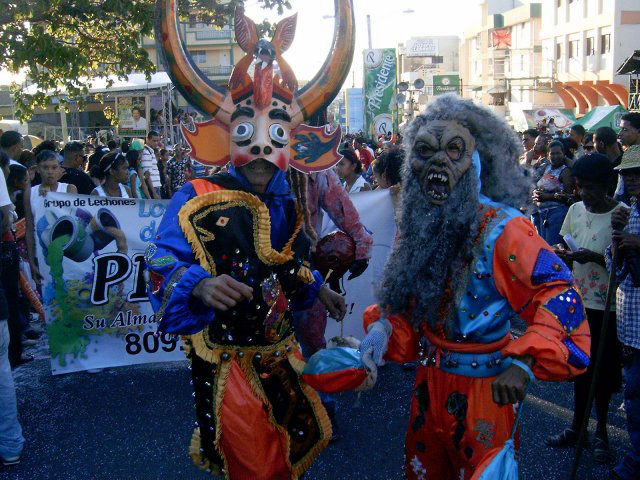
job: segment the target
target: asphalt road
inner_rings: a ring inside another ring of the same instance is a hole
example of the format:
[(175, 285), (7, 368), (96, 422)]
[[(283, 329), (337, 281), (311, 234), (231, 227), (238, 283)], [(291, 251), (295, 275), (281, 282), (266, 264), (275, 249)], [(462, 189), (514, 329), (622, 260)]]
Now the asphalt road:
[[(191, 479), (212, 478), (196, 469), (186, 453), (195, 419), (186, 362), (155, 364), (108, 369), (98, 374), (79, 373), (57, 376), (50, 375), (45, 342), (41, 340), (34, 352), (38, 359), (15, 370), (20, 418), (27, 441), (21, 464), (13, 467), (0, 467), (0, 479), (38, 480), (43, 479)], [(377, 388), (360, 396), (352, 393), (341, 394), (339, 416), (342, 439), (327, 448), (305, 476), (305, 480), (367, 479), (376, 480), (402, 479), (403, 441), (408, 419), (408, 407), (414, 372), (403, 370), (398, 364), (382, 367)], [(574, 450), (555, 450), (544, 447), (543, 438), (559, 431), (570, 421), (573, 385), (538, 383), (531, 388), (522, 421), (521, 480), (551, 480), (568, 478)], [(618, 410), (622, 395), (617, 395), (612, 402), (610, 436), (615, 455), (619, 458), (628, 442), (623, 415)], [(591, 450), (586, 450), (579, 479), (607, 479), (609, 468), (593, 464)]]

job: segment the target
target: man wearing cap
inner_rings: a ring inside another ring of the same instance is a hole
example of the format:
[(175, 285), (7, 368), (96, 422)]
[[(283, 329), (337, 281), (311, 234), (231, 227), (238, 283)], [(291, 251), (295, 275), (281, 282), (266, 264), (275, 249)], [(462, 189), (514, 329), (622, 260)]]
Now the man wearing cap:
[[(616, 268), (618, 283), (616, 301), (618, 337), (623, 346), (623, 362), (625, 370), (625, 382), (624, 395), (627, 420), (627, 429), (630, 437), (631, 449), (612, 472), (612, 479), (629, 480), (640, 478), (640, 213), (637, 200), (640, 195), (640, 145), (631, 145), (623, 155), (621, 164), (615, 168), (621, 174), (627, 192), (632, 200), (631, 210), (617, 210), (612, 216), (612, 245), (608, 248), (606, 257), (608, 268)], [(616, 266), (612, 265), (612, 251), (618, 250)]]
[(84, 159), (84, 144), (74, 141), (66, 144), (63, 150), (64, 159), (62, 165), (65, 172), (59, 181), (65, 183), (75, 185), (79, 194), (90, 195), (95, 187), (94, 183), (88, 175), (80, 169)]

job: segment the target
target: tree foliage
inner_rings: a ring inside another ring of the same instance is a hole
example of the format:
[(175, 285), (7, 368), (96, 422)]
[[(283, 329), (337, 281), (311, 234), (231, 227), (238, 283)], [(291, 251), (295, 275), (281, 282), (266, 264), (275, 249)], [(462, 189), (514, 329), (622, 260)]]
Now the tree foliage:
[[(155, 72), (155, 66), (141, 46), (141, 37), (153, 35), (156, 10), (155, 0), (2, 0), (0, 11), (0, 69), (16, 73), (23, 72), (36, 87), (14, 84), (12, 88), (17, 117), (24, 121), (32, 115), (35, 108), (49, 106), (52, 97), (59, 97), (61, 107), (66, 108), (66, 97), (79, 99), (88, 96), (90, 84), (87, 79), (114, 76), (121, 79), (133, 72), (141, 72), (149, 76)], [(227, 24), (236, 5), (243, 5), (242, 0), (180, 0), (180, 15), (195, 15), (199, 21), (221, 27)], [(291, 8), (288, 0), (258, 0), (265, 9), (277, 9), (280, 14), (287, 8)], [(263, 31), (269, 29), (269, 25), (262, 23)]]

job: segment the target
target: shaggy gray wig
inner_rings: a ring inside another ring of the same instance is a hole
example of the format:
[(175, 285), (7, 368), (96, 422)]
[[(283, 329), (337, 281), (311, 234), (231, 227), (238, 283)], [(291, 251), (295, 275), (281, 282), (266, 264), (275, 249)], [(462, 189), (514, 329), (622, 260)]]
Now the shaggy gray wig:
[[(452, 94), (440, 96), (405, 129), (405, 149), (407, 153), (403, 167), (402, 199), (397, 239), (377, 290), (378, 302), (392, 313), (412, 311), (411, 322), (415, 327), (426, 321), (433, 326), (442, 314), (441, 308), (449, 312), (451, 305), (442, 304), (447, 281), (451, 280), (452, 291), (456, 288), (457, 274), (473, 260), (474, 239), (478, 231), (480, 203), (477, 186), (477, 172), (474, 165), (463, 175), (444, 205), (434, 205), (425, 197), (420, 184), (410, 165), (415, 137), (422, 126), (433, 120), (453, 120), (465, 126), (475, 139), (481, 162), (481, 192), (491, 199), (517, 207), (525, 205), (532, 187), (531, 181), (517, 161), (522, 150), (515, 134), (504, 121), (487, 109)], [(453, 326), (445, 324), (446, 331), (450, 333)], [(455, 295), (449, 295), (449, 302), (453, 301)]]

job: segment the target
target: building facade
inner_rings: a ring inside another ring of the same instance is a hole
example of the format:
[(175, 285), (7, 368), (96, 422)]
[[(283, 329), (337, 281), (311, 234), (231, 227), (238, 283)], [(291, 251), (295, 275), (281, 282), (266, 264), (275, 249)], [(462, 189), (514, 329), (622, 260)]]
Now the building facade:
[(543, 5), (542, 51), (543, 71), (555, 79), (555, 90), (566, 108), (575, 109), (577, 114), (582, 114), (596, 106), (617, 105), (628, 107), (628, 77), (615, 74), (622, 64), (640, 45), (640, 0), (544, 0)]
[(398, 74), (399, 82), (406, 82), (409, 86), (409, 90), (404, 94), (405, 100), (404, 104), (398, 106), (404, 110), (404, 118), (399, 121), (411, 121), (415, 111), (421, 111), (432, 98), (434, 94), (434, 84), (437, 90), (438, 78), (458, 78), (460, 67), (460, 38), (456, 36), (422, 36), (410, 38), (404, 43), (397, 46), (398, 62)]
[(640, 0), (549, 0), (529, 1), (507, 0), (483, 0), (480, 18), (465, 31), (460, 50), (460, 68), (463, 85), (463, 95), (488, 105), (511, 121), (524, 112), (542, 108), (566, 109), (579, 116), (598, 106), (628, 106), (628, 77), (616, 75), (616, 70), (640, 43)]

